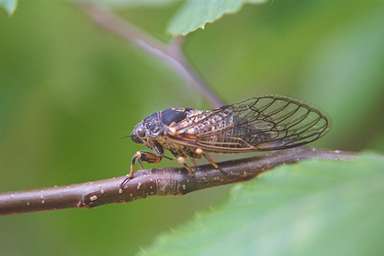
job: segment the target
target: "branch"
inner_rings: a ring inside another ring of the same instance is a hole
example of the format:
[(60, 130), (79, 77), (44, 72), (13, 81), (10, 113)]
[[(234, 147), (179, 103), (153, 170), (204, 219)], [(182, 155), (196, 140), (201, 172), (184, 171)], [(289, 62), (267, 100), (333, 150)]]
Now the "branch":
[(143, 170), (136, 172), (134, 178), (131, 179), (123, 189), (119, 188), (126, 176), (66, 186), (48, 188), (29, 191), (12, 192), (0, 194), (0, 215), (67, 208), (88, 208), (106, 204), (122, 202), (127, 202), (155, 195), (161, 196), (168, 195), (183, 195), (198, 190), (246, 180), (253, 178), (263, 172), (283, 164), (293, 163), (307, 159), (342, 160), (348, 160), (353, 158), (353, 154), (339, 151), (332, 151), (304, 148), (297, 148), (276, 152), (266, 156), (228, 161), (219, 164), (222, 170), (213, 169), (210, 165), (198, 166), (194, 174), (190, 176), (184, 168), (172, 168)]
[(183, 40), (183, 37), (176, 37), (170, 44), (166, 44), (153, 37), (121, 18), (117, 16), (107, 9), (103, 9), (93, 4), (79, 3), (80, 8), (100, 27), (120, 37), (142, 49), (150, 55), (157, 58), (161, 61), (166, 64), (178, 74), (181, 78), (185, 80), (187, 84), (198, 91), (202, 95), (215, 107), (219, 107), (224, 105), (218, 96), (208, 87), (197, 73), (188, 62), (181, 48)]

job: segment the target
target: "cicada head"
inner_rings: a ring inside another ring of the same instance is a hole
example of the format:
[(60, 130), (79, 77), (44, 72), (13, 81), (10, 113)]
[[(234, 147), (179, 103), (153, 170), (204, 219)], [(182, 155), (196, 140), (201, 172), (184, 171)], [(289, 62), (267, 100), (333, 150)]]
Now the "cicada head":
[(136, 125), (131, 134), (131, 138), (135, 143), (144, 144), (150, 140), (152, 141), (152, 140), (161, 135), (164, 129), (164, 124), (160, 121), (159, 117), (159, 113), (154, 113), (145, 118), (144, 120)]

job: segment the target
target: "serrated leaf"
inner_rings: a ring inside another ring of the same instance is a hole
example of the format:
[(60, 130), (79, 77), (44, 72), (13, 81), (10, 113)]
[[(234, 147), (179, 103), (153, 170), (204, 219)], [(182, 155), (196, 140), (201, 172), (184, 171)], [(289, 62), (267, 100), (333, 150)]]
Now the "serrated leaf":
[(0, 8), (1, 8), (5, 9), (8, 14), (8, 15), (12, 15), (16, 9), (17, 5), (17, 0), (0, 0)]
[(168, 28), (168, 32), (175, 36), (178, 35), (185, 35), (200, 28), (204, 29), (204, 28), (207, 23), (211, 23), (220, 18), (225, 14), (234, 13), (240, 10), (244, 3), (261, 3), (267, 0), (188, 0), (184, 5), (178, 12), (171, 21)]
[(160, 236), (150, 248), (141, 252), (141, 256), (180, 255), (288, 255), (382, 255), (384, 251), (382, 240), (384, 233), (384, 206), (382, 197), (384, 193), (384, 157), (372, 154), (364, 154), (351, 161), (328, 161), (312, 160), (293, 165), (279, 167), (249, 182), (235, 186), (227, 203), (217, 209), (200, 215), (191, 222), (171, 233)]

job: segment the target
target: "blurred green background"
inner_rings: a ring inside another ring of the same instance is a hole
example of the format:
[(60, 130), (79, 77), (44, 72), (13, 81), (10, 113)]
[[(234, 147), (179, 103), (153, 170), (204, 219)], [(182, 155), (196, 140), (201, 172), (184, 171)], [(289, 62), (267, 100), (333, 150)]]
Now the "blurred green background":
[[(140, 147), (121, 137), (128, 134), (134, 125), (149, 113), (171, 106), (191, 106), (204, 109), (210, 106), (196, 92), (186, 87), (181, 79), (161, 63), (124, 41), (97, 28), (84, 13), (67, 1), (34, 0), (20, 2), (14, 16), (8, 17), (1, 9), (0, 16), (0, 191), (18, 190), (73, 183), (121, 175), (125, 173), (131, 155)], [(262, 5), (246, 5), (239, 13), (227, 16), (212, 24), (187, 36), (185, 51), (191, 61), (216, 92), (227, 102), (235, 102), (247, 97), (268, 94), (286, 95), (304, 100), (327, 113), (332, 121), (332, 130), (316, 144), (319, 146), (349, 150), (371, 150), (384, 151), (384, 124), (383, 120), (384, 92), (384, 1), (365, 1), (321, 0), (303, 1), (288, 0), (268, 2)], [(217, 206), (227, 197), (228, 186), (194, 193), (184, 197), (152, 198), (127, 204), (111, 205), (91, 210), (75, 209), (0, 217), (0, 241), (1, 255), (132, 255), (149, 245), (159, 233), (166, 232), (188, 220), (199, 210)], [(168, 23), (181, 3), (159, 8), (132, 8), (119, 10), (119, 14), (165, 42), (171, 38), (165, 32)], [(176, 164), (165, 160), (163, 166)]]

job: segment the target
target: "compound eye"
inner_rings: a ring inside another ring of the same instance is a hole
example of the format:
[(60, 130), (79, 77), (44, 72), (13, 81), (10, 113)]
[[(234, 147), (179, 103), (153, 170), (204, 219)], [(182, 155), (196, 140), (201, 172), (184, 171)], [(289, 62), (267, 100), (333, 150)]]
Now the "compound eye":
[(139, 127), (136, 131), (137, 136), (143, 138), (141, 137), (145, 137), (146, 134), (144, 128), (143, 127)]
[(142, 124), (143, 123), (138, 123), (140, 124), (136, 125), (131, 134), (131, 138), (135, 143), (139, 143), (141, 144), (143, 143), (143, 139), (146, 137), (146, 133), (144, 128)]

